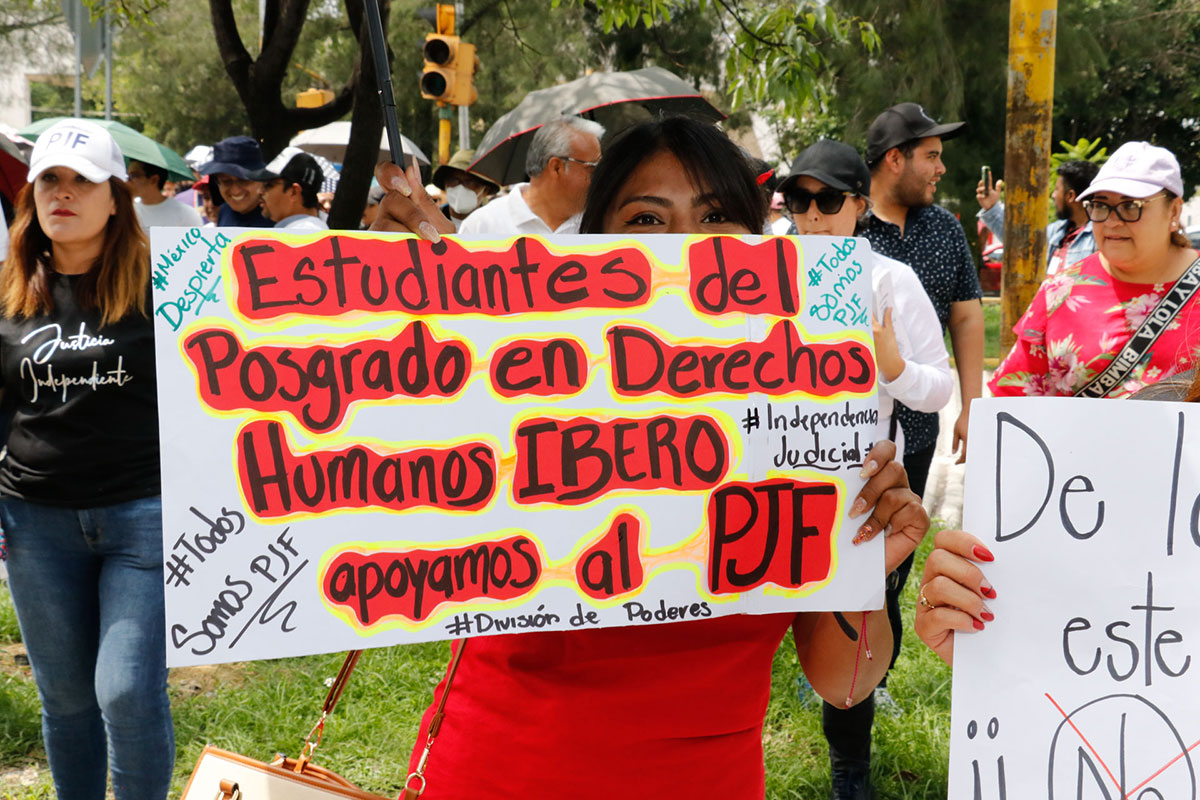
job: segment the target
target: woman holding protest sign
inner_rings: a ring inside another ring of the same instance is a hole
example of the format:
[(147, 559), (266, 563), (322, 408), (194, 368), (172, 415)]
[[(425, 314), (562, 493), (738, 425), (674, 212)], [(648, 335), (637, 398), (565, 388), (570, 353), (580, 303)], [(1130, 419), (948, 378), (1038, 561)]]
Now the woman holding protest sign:
[[(1162, 399), (1173, 399), (1171, 390), (1164, 393), (1153, 387), (1162, 380), (1178, 384), (1178, 374), (1193, 368), (1200, 343), (1200, 309), (1194, 297), (1200, 281), (1200, 259), (1180, 229), (1183, 186), (1178, 162), (1169, 151), (1141, 141), (1121, 145), (1080, 197), (1094, 229), (1099, 252), (1047, 279), (1015, 330), (1019, 339), (988, 385), (995, 395), (1127, 397), (1141, 390)], [(979, 539), (963, 531), (941, 531), (925, 566), (915, 623), (919, 637), (946, 661), (952, 663), (954, 634), (981, 630), (994, 618), (986, 602), (996, 594), (978, 566), (993, 560), (993, 554)]]
[(994, 395), (1127, 397), (1147, 385), (1193, 367), (1200, 342), (1200, 306), (1195, 299), (1200, 281), (1200, 260), (1180, 228), (1183, 186), (1179, 164), (1171, 152), (1144, 142), (1128, 142), (1116, 150), (1080, 198), (1094, 229), (1098, 252), (1047, 279), (1014, 329), (1018, 340), (988, 385)]
[[(872, 276), (874, 303), (872, 318), (876, 357), (879, 368), (879, 438), (891, 438), (902, 451), (899, 427), (893, 423), (892, 409), (896, 400), (917, 411), (937, 412), (948, 402), (954, 388), (941, 326), (931, 301), (911, 266), (873, 253)], [(871, 172), (854, 147), (824, 138), (798, 154), (779, 190), (800, 234), (848, 237), (856, 235), (860, 221), (869, 208)], [(874, 696), (850, 709), (823, 702), (823, 728), (830, 745), (831, 771), (835, 798), (864, 796), (869, 780), (871, 734), (874, 717)], [(893, 634), (892, 664), (899, 655), (902, 629), (899, 600), (913, 563), (910, 555), (888, 579), (886, 601)]]
[(174, 757), (173, 730), (166, 688), (161, 512), (153, 328), (148, 309), (150, 266), (148, 243), (135, 216), (121, 151), (105, 129), (88, 121), (69, 119), (40, 134), (30, 158), (29, 181), (19, 194), (10, 250), (0, 275), (0, 364), (6, 408), (12, 415), (0, 464), (0, 521), (7, 536), (9, 584), (42, 704), (43, 735), (58, 798), (69, 800), (104, 798), (109, 767), (117, 800), (151, 800), (167, 796)]
[[(949, 664), (953, 664), (955, 634), (982, 631), (995, 617), (986, 602), (997, 595), (980, 566), (995, 561), (994, 555), (980, 539), (963, 530), (942, 530), (935, 535), (935, 545), (926, 561), (915, 617), (915, 629), (922, 641)], [(1200, 402), (1200, 371), (1192, 370), (1159, 381), (1143, 389), (1131, 398), (1136, 400)]]
[[(662, 625), (480, 637), (465, 648), (441, 718), (436, 750), (428, 763), (426, 797), (505, 797), (568, 796), (579, 798), (692, 796), (763, 797), (762, 725), (769, 695), (772, 654), (791, 627), (799, 660), (815, 689), (836, 703), (853, 704), (869, 694), (887, 666), (884, 659), (865, 657), (864, 647), (890, 653), (891, 630), (885, 613), (739, 615)], [(594, 172), (581, 225), (583, 233), (707, 233), (752, 234), (763, 230), (766, 203), (742, 154), (721, 132), (706, 124), (682, 118), (637, 125), (609, 148)], [(870, 479), (852, 507), (854, 517), (870, 513), (855, 541), (865, 541), (886, 528), (885, 559), (889, 571), (907, 558), (922, 538), (929, 522), (888, 441), (869, 452), (863, 474)], [(381, 204), (376, 229), (411, 230), (433, 239), (454, 229), (421, 190), (417, 173), (382, 164), (376, 171), (381, 185), (391, 189)], [(428, 712), (421, 728), (427, 731), (433, 715)]]

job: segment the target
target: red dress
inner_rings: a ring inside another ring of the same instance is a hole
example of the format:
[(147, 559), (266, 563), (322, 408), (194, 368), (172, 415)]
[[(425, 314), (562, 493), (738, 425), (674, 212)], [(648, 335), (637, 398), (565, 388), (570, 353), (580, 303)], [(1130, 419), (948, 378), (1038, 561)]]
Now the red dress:
[[(448, 699), (443, 725), (428, 762), (426, 800), (449, 798), (559, 798), (588, 799), (717, 797), (727, 799), (764, 797), (762, 727), (769, 698), (772, 658), (795, 615), (736, 615), (662, 625), (480, 637), (469, 641)], [(424, 715), (411, 767), (417, 763), (433, 706)], [(434, 705), (444, 689), (444, 680), (437, 690)]]
[[(1107, 367), (1172, 284), (1131, 283), (1113, 278), (1103, 267), (1096, 253), (1044, 280), (1029, 308), (1014, 329), (1018, 339), (988, 385), (994, 396), (1071, 396)], [(1111, 390), (1107, 397), (1125, 397), (1164, 378), (1193, 368), (1200, 345), (1200, 303), (1194, 295), (1126, 379)]]

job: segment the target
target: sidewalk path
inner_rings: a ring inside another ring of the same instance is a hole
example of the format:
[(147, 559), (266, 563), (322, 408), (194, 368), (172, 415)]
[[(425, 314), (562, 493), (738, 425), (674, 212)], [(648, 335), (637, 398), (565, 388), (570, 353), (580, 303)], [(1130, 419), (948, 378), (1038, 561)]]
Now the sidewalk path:
[[(955, 464), (956, 458), (951, 449), (953, 438), (953, 428), (961, 407), (961, 395), (956, 375), (953, 398), (940, 412), (940, 430), (935, 453), (927, 481), (924, 505), (932, 521), (944, 527), (961, 528), (963, 507), (963, 486), (966, 464)], [(983, 379), (985, 396), (989, 396), (985, 385), (991, 377), (991, 371), (985, 371)]]

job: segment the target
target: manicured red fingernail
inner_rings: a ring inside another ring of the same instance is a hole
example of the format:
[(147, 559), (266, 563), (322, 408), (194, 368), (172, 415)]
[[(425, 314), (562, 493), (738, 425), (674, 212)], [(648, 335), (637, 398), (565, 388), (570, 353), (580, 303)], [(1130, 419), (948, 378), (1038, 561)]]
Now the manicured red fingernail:
[(975, 558), (981, 561), (990, 562), (994, 561), (994, 555), (986, 548), (981, 545), (975, 545), (972, 551)]
[(997, 595), (995, 590), (990, 586), (985, 584), (981, 586), (981, 593), (989, 599), (995, 599)]
[(984, 630), (985, 626), (983, 622), (977, 619), (972, 619), (972, 623), (976, 630), (980, 630), (980, 631)]
[(993, 613), (987, 610), (981, 610), (980, 615), (981, 619), (987, 622), (992, 622), (995, 618)]

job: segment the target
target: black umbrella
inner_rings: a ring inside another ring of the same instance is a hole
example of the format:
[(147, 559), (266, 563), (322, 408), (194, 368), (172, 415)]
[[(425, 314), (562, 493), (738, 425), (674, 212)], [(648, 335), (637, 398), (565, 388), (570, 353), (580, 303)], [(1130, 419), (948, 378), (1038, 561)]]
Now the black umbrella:
[(615, 134), (625, 127), (660, 114), (684, 114), (715, 122), (725, 118), (724, 114), (705, 99), (693, 86), (666, 70), (656, 66), (627, 72), (594, 73), (570, 82), (531, 92), (512, 110), (504, 115), (492, 125), (477, 148), (477, 157), (470, 167), (503, 186), (525, 180), (525, 157), (534, 132), (543, 124), (563, 115), (576, 115), (595, 120), (606, 127), (608, 134)]

